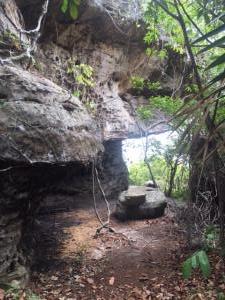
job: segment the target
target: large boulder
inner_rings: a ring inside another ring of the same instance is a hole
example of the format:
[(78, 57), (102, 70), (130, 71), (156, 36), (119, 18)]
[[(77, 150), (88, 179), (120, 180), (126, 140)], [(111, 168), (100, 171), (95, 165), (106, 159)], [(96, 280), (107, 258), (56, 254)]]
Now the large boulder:
[(80, 101), (75, 97), (71, 96), (69, 92), (43, 77), (24, 70), (17, 66), (1, 66), (0, 71), (0, 156), (1, 160), (8, 160), (18, 162), (35, 162), (62, 163), (75, 161), (84, 162), (89, 161), (96, 157), (103, 149), (96, 124)]
[(131, 186), (128, 190), (121, 193), (119, 200), (116, 206), (115, 215), (118, 219), (123, 221), (131, 219), (148, 219), (157, 218), (163, 216), (167, 204), (166, 199), (164, 195), (160, 190), (146, 187), (142, 186), (138, 187)]

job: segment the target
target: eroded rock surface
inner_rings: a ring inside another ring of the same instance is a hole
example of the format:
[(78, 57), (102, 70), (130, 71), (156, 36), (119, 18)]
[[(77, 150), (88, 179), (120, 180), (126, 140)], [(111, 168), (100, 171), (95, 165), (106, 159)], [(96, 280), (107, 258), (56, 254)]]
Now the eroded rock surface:
[[(88, 161), (95, 157), (103, 148), (96, 129), (96, 124), (87, 112), (85, 108), (78, 99), (72, 96), (66, 91), (50, 81), (46, 79), (15, 67), (2, 67), (0, 70), (0, 87), (2, 98), (2, 106), (0, 110), (0, 126), (1, 130), (0, 143), (0, 151), (1, 159), (22, 162), (57, 162)], [(65, 105), (70, 104), (70, 109)]]

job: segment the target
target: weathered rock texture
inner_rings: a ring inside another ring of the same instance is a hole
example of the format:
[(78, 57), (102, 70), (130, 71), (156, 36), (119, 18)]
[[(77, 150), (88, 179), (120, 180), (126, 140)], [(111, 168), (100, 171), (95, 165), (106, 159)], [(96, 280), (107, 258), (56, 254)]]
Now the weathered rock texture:
[[(80, 18), (75, 22), (62, 14), (59, 8), (60, 0), (50, 1), (49, 11), (35, 58), (35, 63), (26, 60), (0, 65), (0, 206), (0, 280), (10, 281), (13, 279), (26, 278), (26, 261), (24, 251), (29, 245), (24, 242), (24, 238), (29, 241), (29, 225), (33, 222), (38, 211), (50, 213), (55, 210), (66, 209), (76, 206), (76, 200), (81, 198), (85, 201), (91, 197), (92, 175), (92, 164), (94, 160), (99, 171), (99, 175), (108, 197), (115, 197), (128, 186), (127, 170), (122, 158), (121, 140), (130, 137), (139, 136), (140, 132), (136, 122), (134, 111), (138, 104), (146, 104), (146, 99), (132, 95), (129, 78), (133, 75), (140, 75), (149, 79), (160, 80), (165, 94), (177, 87), (177, 78), (167, 75), (171, 67), (170, 62), (147, 57), (142, 44), (143, 33), (132, 22), (132, 17), (122, 22), (119, 15), (114, 20), (106, 10), (107, 1), (83, 1), (80, 10)], [(1, 40), (0, 57), (9, 57), (9, 50), (13, 50), (12, 56), (23, 53), (30, 38), (18, 31), (22, 28), (28, 29), (36, 27), (43, 0), (8, 0), (0, 2), (0, 30)], [(91, 65), (95, 73), (95, 86), (84, 90), (82, 100), (71, 95), (78, 87), (74, 79), (67, 71), (71, 61), (76, 65), (83, 63)], [(118, 25), (113, 24), (118, 21)]]
[[(0, 155), (2, 160), (9, 160), (17, 162), (46, 162), (50, 163), (53, 162), (62, 163), (74, 161), (88, 161), (95, 157), (103, 148), (97, 133), (95, 123), (79, 100), (55, 84), (46, 79), (16, 67), (2, 67), (0, 71), (0, 86), (2, 101), (2, 106), (0, 110), (0, 124), (1, 132)], [(70, 109), (65, 106), (70, 102)]]
[(123, 221), (133, 219), (149, 219), (161, 217), (164, 213), (166, 206), (166, 199), (164, 195), (160, 190), (143, 186), (130, 186), (128, 190), (121, 193), (115, 211), (115, 215), (118, 219)]

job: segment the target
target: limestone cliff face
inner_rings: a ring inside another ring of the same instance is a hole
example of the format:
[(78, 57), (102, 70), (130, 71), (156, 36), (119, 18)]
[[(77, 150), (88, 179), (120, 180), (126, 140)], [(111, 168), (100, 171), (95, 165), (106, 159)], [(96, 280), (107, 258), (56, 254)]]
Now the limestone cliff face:
[[(7, 281), (17, 278), (26, 278), (26, 261), (24, 251), (23, 237), (27, 236), (28, 224), (35, 219), (39, 211), (50, 213), (56, 206), (68, 209), (73, 206), (77, 198), (82, 198), (86, 201), (91, 199), (91, 163), (95, 160), (107, 197), (116, 197), (119, 192), (126, 189), (128, 184), (127, 170), (122, 158), (121, 140), (140, 135), (134, 112), (139, 103), (146, 103), (145, 99), (131, 95), (130, 75), (140, 75), (149, 79), (160, 80), (163, 88), (167, 92), (176, 89), (177, 79), (165, 75), (169, 66), (167, 61), (161, 62), (156, 58), (147, 58), (142, 42), (143, 32), (134, 25), (132, 17), (122, 21), (120, 14), (112, 17), (107, 10), (108, 0), (94, 1), (83, 1), (78, 18), (75, 22), (60, 13), (58, 0), (50, 1), (49, 10), (35, 57), (35, 63), (25, 60), (0, 64), (0, 186), (1, 190), (0, 201), (0, 279)], [(8, 57), (11, 50), (19, 54), (24, 52), (25, 45), (30, 39), (24, 34), (20, 35), (18, 28), (35, 28), (43, 0), (8, 0), (0, 2), (0, 32), (1, 38), (0, 51), (1, 57)], [(77, 86), (67, 71), (71, 61), (78, 65), (82, 63), (90, 65), (94, 70), (94, 86), (90, 88), (79, 99), (71, 94)]]

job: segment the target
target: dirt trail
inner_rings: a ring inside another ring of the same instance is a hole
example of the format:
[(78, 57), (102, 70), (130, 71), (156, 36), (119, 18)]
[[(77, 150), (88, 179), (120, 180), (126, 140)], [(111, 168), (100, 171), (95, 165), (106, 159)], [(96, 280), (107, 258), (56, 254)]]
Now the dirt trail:
[[(112, 219), (112, 226), (117, 233), (111, 233), (107, 231), (102, 231), (98, 238), (93, 238), (99, 224), (92, 209), (83, 208), (70, 212), (57, 214), (54, 219), (58, 229), (63, 230), (65, 237), (63, 241), (55, 263), (42, 272), (34, 272), (31, 287), (45, 299), (74, 300), (94, 300), (157, 299), (191, 299), (188, 295), (196, 292), (198, 281), (184, 282), (180, 270), (180, 265), (187, 253), (181, 232), (173, 220), (168, 214), (162, 218), (151, 220), (126, 222), (122, 223)], [(215, 299), (211, 296), (201, 299)]]

